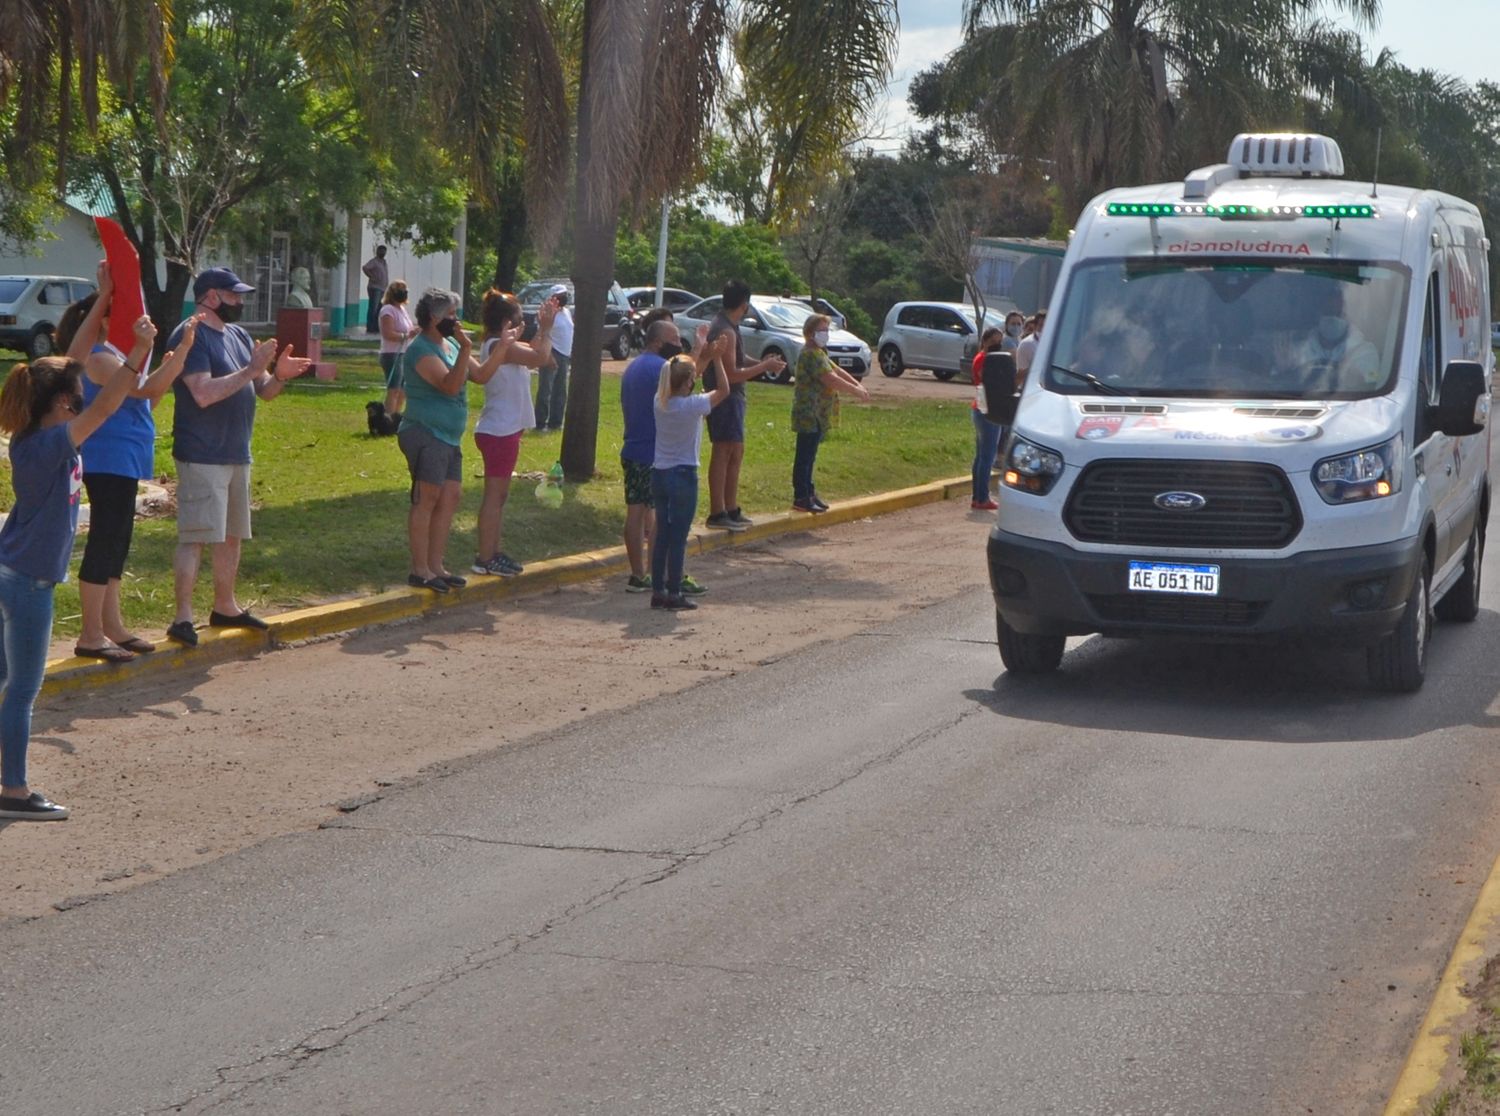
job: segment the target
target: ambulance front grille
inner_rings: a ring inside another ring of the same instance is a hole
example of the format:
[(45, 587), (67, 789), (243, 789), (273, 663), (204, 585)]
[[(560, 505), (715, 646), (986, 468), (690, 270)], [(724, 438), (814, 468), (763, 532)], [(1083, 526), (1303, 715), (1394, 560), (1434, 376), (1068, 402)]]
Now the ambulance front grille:
[[(1287, 476), (1279, 469), (1263, 463), (1186, 460), (1111, 459), (1088, 464), (1072, 490), (1063, 515), (1068, 530), (1080, 541), (1103, 544), (1198, 549), (1278, 549), (1290, 544), (1303, 526), (1299, 506)], [(1155, 498), (1168, 492), (1196, 494), (1204, 499), (1201, 507), (1190, 510), (1161, 508)]]

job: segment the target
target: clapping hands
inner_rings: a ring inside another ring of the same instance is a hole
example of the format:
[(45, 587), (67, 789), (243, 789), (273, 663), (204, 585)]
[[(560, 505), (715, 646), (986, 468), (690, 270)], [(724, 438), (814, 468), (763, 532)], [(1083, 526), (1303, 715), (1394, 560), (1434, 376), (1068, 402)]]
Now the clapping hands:
[[(284, 382), (302, 375), (306, 373), (311, 363), (310, 358), (294, 356), (293, 346), (288, 344), (278, 357), (273, 375), (276, 379)], [(273, 339), (270, 343), (274, 351), (276, 343)]]

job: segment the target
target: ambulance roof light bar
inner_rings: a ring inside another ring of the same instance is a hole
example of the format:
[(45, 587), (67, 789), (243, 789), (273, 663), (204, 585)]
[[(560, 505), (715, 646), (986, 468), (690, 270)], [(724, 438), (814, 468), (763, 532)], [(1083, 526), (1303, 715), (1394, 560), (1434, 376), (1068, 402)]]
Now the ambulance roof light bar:
[(1338, 178), (1344, 174), (1344, 161), (1338, 143), (1330, 137), (1308, 133), (1240, 133), (1230, 145), (1226, 161), (1244, 177), (1258, 176)]

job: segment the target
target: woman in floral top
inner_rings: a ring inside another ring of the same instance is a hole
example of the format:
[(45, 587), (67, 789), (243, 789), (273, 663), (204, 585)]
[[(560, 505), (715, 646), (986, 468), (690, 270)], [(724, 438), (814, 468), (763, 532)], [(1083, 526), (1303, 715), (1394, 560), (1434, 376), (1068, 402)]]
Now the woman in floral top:
[(869, 392), (848, 373), (834, 365), (827, 354), (830, 320), (827, 315), (815, 314), (808, 317), (803, 324), (805, 347), (795, 367), (795, 383), (792, 410), (792, 426), (797, 438), (792, 478), (794, 494), (793, 509), (817, 514), (828, 510), (828, 505), (817, 496), (813, 481), (813, 470), (819, 445), (837, 413), (836, 392), (846, 392), (868, 402)]

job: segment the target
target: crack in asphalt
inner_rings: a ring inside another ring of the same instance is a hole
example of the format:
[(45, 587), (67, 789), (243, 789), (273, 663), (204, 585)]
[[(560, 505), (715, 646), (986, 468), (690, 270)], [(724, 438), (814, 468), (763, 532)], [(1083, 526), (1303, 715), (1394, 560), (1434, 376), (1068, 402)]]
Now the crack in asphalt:
[[(376, 1005), (356, 1013), (343, 1023), (317, 1030), (286, 1050), (272, 1051), (249, 1061), (216, 1068), (214, 1084), (183, 1099), (151, 1110), (147, 1114), (173, 1112), (194, 1114), (208, 1112), (232, 1101), (252, 1089), (286, 1080), (320, 1055), (337, 1049), (352, 1039), (414, 1007), (445, 986), (514, 957), (527, 946), (609, 904), (646, 887), (669, 880), (690, 864), (698, 863), (761, 830), (779, 818), (840, 789), (986, 711), (972, 705), (947, 720), (927, 728), (859, 764), (846, 775), (745, 820), (720, 837), (687, 852), (623, 850), (605, 847), (555, 846), (472, 837), (460, 834), (408, 833), (404, 836), (458, 839), (552, 851), (578, 851), (637, 855), (668, 860), (665, 865), (626, 878), (569, 906), (528, 934), (507, 936), (467, 954), (462, 962), (436, 975), (398, 989)], [(327, 829), (401, 833), (368, 826), (334, 825)]]
[(636, 856), (658, 859), (691, 858), (694, 853), (671, 850), (627, 849), (607, 846), (573, 845), (522, 841), (443, 831), (413, 831), (379, 826), (345, 823), (319, 827), (324, 829), (374, 833), (400, 837), (461, 841), (471, 843), (547, 851), (593, 853)]

